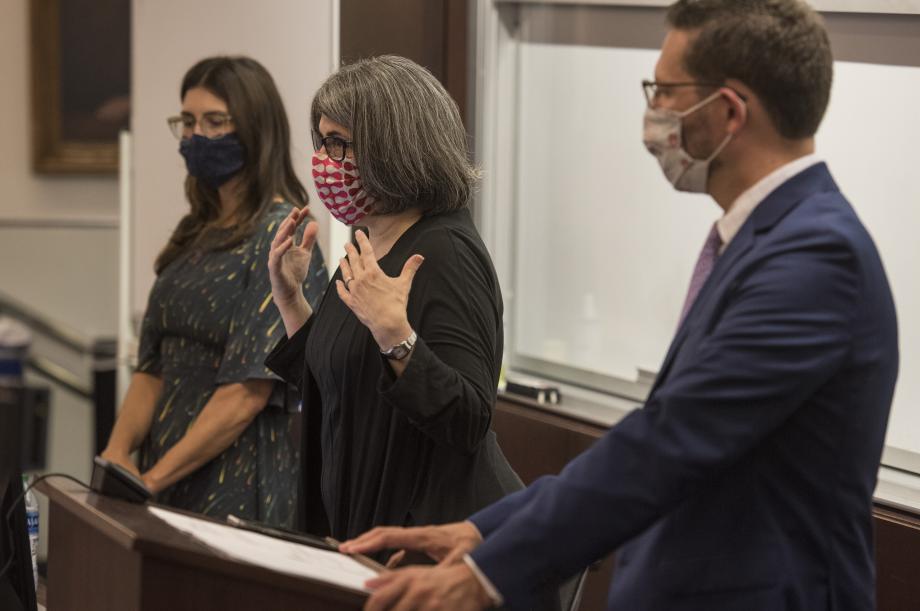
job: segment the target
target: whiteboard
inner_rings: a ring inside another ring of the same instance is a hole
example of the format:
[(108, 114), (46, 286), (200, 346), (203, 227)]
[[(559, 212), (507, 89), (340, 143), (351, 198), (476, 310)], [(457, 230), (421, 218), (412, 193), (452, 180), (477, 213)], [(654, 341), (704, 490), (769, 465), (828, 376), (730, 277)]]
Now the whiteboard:
[(920, 453), (920, 267), (920, 181), (915, 167), (919, 156), (917, 145), (920, 140), (920, 68), (837, 62), (835, 83), (828, 115), (818, 136), (818, 150), (823, 153), (843, 193), (848, 197), (872, 235), (881, 254), (893, 291), (899, 320), (900, 370), (886, 444), (893, 447)]
[(637, 367), (656, 370), (673, 334), (696, 253), (721, 209), (707, 196), (677, 194), (663, 178), (657, 163), (646, 151), (640, 138), (645, 102), (639, 83), (653, 73), (658, 51), (534, 43), (521, 45), (519, 64), (521, 97), (517, 152), (518, 164), (518, 232), (515, 276), (514, 349), (521, 354), (629, 379), (635, 378)]
[[(636, 378), (636, 367), (657, 370), (672, 337), (695, 259), (711, 225), (722, 212), (709, 197), (679, 194), (663, 179), (657, 164), (640, 143), (644, 100), (638, 82), (652, 75), (658, 50), (533, 42), (524, 40), (517, 46), (516, 164), (514, 255), (509, 322), (512, 327), (510, 353), (626, 379)], [(875, 239), (888, 272), (900, 318), (901, 370), (886, 443), (892, 447), (920, 453), (920, 280), (920, 237), (920, 187), (914, 171), (920, 125), (920, 68), (837, 62), (832, 102), (818, 138), (818, 150)]]

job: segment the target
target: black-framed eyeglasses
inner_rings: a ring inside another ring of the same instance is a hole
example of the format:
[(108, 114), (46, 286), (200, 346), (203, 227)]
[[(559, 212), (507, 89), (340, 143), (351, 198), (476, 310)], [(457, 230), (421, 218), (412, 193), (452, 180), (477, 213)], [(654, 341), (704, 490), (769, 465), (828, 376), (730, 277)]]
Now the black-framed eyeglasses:
[(651, 105), (656, 98), (660, 96), (668, 96), (673, 95), (672, 89), (689, 87), (708, 88), (718, 88), (724, 86), (724, 83), (719, 83), (699, 81), (693, 82), (671, 82), (643, 80), (642, 87), (648, 104)]
[(199, 121), (191, 113), (185, 113), (167, 118), (167, 122), (172, 133), (179, 139), (188, 139), (194, 134), (196, 123), (201, 126), (201, 133), (206, 137), (212, 139), (224, 136), (231, 130), (233, 121), (231, 115), (223, 112), (216, 111), (204, 113)]
[(343, 161), (346, 156), (346, 150), (353, 145), (353, 141), (348, 141), (338, 136), (332, 135), (323, 137), (315, 131), (311, 131), (314, 149), (316, 152), (324, 148), (328, 157), (334, 161), (339, 162)]

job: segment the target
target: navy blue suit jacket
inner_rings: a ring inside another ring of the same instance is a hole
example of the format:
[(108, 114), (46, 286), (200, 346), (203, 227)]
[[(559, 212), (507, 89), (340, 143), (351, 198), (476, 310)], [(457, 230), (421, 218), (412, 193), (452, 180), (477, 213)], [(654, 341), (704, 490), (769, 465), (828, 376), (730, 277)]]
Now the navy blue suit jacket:
[(556, 476), (543, 478), (471, 517), (486, 539), (472, 556), (513, 608), (527, 608), (536, 585), (560, 580), (619, 547), (607, 608), (628, 611), (783, 611), (865, 610), (874, 609), (874, 569), (871, 503), (897, 371), (898, 353), (895, 309), (883, 267), (872, 240), (822, 163), (787, 180), (757, 207), (721, 256), (673, 342), (644, 407), (631, 413)]

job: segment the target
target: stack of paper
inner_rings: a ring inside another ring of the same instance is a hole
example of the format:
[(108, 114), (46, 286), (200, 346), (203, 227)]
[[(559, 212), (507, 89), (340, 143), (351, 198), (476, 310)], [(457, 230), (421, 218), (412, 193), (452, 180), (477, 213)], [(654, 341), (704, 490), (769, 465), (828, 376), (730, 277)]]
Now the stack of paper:
[(347, 556), (339, 553), (323, 550), (188, 516), (157, 507), (148, 507), (150, 512), (173, 527), (193, 537), (206, 545), (235, 559), (283, 573), (327, 582), (358, 591), (367, 591), (363, 583), (377, 574), (373, 571)]

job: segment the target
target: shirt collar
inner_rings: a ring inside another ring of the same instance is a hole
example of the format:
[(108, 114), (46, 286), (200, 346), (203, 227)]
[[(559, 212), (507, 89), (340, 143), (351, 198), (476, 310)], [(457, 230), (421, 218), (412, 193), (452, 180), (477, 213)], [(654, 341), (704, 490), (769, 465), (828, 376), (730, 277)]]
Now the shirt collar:
[(716, 223), (717, 230), (723, 243), (718, 253), (724, 252), (728, 245), (757, 206), (778, 187), (801, 172), (823, 161), (818, 155), (813, 153), (799, 158), (782, 166), (763, 178), (740, 195), (732, 204), (724, 215)]

